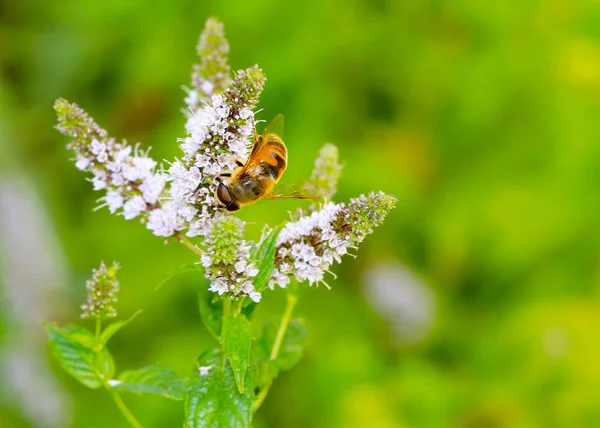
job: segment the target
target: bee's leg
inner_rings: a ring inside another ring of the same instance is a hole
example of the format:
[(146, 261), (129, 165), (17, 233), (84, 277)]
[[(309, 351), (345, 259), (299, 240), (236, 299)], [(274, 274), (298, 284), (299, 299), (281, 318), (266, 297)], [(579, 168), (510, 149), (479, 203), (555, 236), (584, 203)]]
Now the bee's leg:
[[(226, 176), (228, 175), (223, 175), (227, 173), (228, 172), (224, 172), (216, 175), (208, 174), (205, 173), (205, 175), (213, 177), (216, 182), (220, 183), (222, 182), (221, 178), (222, 176)], [(205, 184), (204, 180), (202, 180), (198, 185), (194, 191), (193, 194), (197, 193), (200, 188)]]

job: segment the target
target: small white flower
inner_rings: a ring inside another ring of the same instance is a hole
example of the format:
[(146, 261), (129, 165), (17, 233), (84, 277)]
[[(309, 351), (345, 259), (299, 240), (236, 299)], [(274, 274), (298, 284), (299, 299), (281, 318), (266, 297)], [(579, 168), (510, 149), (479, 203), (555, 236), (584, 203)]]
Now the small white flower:
[(125, 185), (125, 180), (121, 174), (119, 173), (112, 173), (111, 176), (111, 185), (115, 187), (120, 187), (124, 185)]
[(94, 177), (92, 178), (93, 190), (98, 191), (96, 190), (101, 190), (107, 187), (106, 177), (106, 173), (104, 171), (100, 170), (94, 170)]
[(203, 92), (207, 95), (211, 95), (212, 94), (214, 89), (214, 85), (209, 81), (208, 80), (204, 80), (201, 85), (201, 88)]
[(128, 157), (129, 159), (132, 150), (131, 146), (126, 146), (118, 150), (113, 153), (113, 157), (114, 161), (118, 163), (123, 163)]
[(209, 372), (212, 367), (212, 365), (208, 366), (200, 366), (198, 367), (199, 375), (203, 377), (209, 375)]
[(187, 92), (188, 96), (184, 98), (184, 101), (187, 105), (192, 106), (196, 106), (198, 103), (200, 99), (198, 92), (195, 90), (190, 90)]
[(142, 191), (142, 195), (145, 201), (151, 204), (155, 204), (163, 191), (166, 181), (166, 176), (162, 174), (155, 174), (153, 175), (148, 175), (140, 186), (140, 190)]
[(106, 151), (102, 151), (104, 152), (99, 153), (96, 159), (98, 162), (103, 163), (107, 161), (109, 157), (108, 158), (108, 154)]
[(91, 162), (89, 158), (82, 156), (78, 156), (77, 159), (75, 166), (80, 170), (84, 170), (89, 166)]
[(104, 198), (110, 212), (110, 213), (114, 213), (123, 206), (124, 198), (120, 191), (109, 190)]
[(244, 108), (240, 110), (239, 115), (241, 119), (246, 120), (247, 120), (254, 117), (254, 114), (251, 109), (245, 108)]
[(259, 270), (256, 268), (255, 268), (253, 264), (252, 264), (248, 266), (244, 272), (245, 275), (249, 277), (255, 277), (257, 274), (258, 276)]
[(245, 260), (241, 260), (234, 264), (234, 267), (237, 273), (243, 273), (246, 269), (246, 262)]
[(149, 214), (148, 221), (146, 225), (148, 229), (153, 231), (156, 236), (163, 236), (167, 237), (173, 235), (175, 231), (181, 230), (184, 228), (184, 224), (183, 220), (177, 216), (177, 210), (172, 202), (167, 202), (157, 209), (152, 210)]
[(203, 254), (201, 257), (201, 263), (204, 268), (207, 269), (211, 266), (212, 262), (212, 259), (208, 254), (204, 253)]
[(130, 199), (123, 205), (123, 212), (124, 218), (128, 220), (136, 217), (146, 210), (146, 203), (144, 199), (139, 195), (135, 195)]
[(108, 385), (112, 387), (118, 386), (121, 382), (120, 380), (112, 379), (111, 379), (107, 381)]
[(222, 295), (230, 290), (226, 282), (221, 278), (216, 278), (218, 279), (213, 280), (208, 290), (218, 293), (218, 295)]
[(90, 144), (90, 148), (91, 152), (95, 155), (98, 155), (106, 150), (106, 144), (105, 144), (101, 142), (96, 139), (93, 139)]

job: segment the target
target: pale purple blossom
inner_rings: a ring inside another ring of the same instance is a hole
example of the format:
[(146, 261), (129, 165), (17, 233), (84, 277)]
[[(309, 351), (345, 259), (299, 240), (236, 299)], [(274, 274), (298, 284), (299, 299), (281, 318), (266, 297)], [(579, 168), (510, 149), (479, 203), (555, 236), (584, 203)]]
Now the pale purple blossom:
[(276, 285), (286, 287), (290, 281), (288, 277), (292, 276), (299, 282), (308, 281), (310, 285), (317, 283), (324, 283), (324, 276), (334, 261), (340, 264), (342, 255), (347, 254), (349, 249), (353, 248), (372, 232), (372, 228), (382, 223), (383, 219), (395, 205), (395, 198), (382, 193), (372, 194), (353, 199), (347, 204), (326, 203), (321, 209), (292, 222), (288, 222), (278, 235), (275, 266), (268, 285), (272, 288)]

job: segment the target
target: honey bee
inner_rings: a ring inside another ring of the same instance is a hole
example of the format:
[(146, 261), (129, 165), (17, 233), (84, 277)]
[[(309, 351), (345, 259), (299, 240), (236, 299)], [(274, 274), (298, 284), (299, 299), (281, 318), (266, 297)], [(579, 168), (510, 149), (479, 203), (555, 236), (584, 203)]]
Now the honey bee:
[(214, 196), (217, 202), (229, 212), (234, 212), (261, 199), (297, 198), (302, 199), (318, 197), (303, 190), (297, 190), (288, 194), (283, 194), (273, 189), (285, 171), (288, 163), (287, 150), (282, 138), (283, 130), (283, 115), (279, 114), (265, 128), (260, 137), (254, 129), (254, 143), (250, 156), (245, 163), (241, 160), (236, 160), (237, 167), (233, 170), (220, 173), (216, 178), (218, 184)]

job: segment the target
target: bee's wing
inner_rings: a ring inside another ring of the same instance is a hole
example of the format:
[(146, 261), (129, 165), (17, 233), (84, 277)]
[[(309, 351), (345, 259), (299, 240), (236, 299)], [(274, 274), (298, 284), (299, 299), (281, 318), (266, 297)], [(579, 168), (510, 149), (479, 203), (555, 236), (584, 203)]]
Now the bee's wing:
[(258, 161), (257, 156), (268, 141), (270, 135), (274, 135), (282, 140), (283, 133), (284, 117), (281, 113), (270, 121), (264, 129), (260, 137), (256, 138), (252, 150), (246, 163), (243, 168), (242, 173), (257, 165)]
[(283, 139), (284, 118), (283, 114), (278, 114), (267, 124), (262, 133), (261, 136), (264, 141), (264, 137), (270, 134), (273, 134), (277, 136), (281, 139)]
[(272, 190), (265, 195), (262, 199), (318, 199), (323, 197), (324, 195), (322, 192), (318, 191), (314, 184), (310, 183), (305, 183), (299, 186), (295, 185), (283, 187), (279, 187)]

